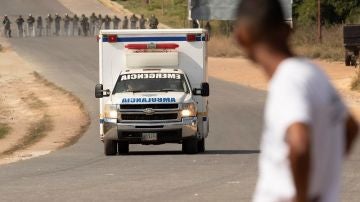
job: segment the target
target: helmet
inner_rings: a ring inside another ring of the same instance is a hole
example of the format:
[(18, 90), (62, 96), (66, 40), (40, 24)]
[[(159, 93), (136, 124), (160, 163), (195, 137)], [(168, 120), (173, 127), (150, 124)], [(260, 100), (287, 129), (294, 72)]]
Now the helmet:
[(29, 17), (32, 17), (32, 14), (30, 12)]
[(48, 12), (48, 16), (51, 16), (50, 12), (49, 14)]

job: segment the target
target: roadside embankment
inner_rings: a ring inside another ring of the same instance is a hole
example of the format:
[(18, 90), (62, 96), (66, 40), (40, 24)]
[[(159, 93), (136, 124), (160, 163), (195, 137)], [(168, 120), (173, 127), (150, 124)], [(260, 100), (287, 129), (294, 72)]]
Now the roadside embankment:
[(0, 96), (0, 164), (10, 163), (15, 161), (27, 159), (46, 154), (58, 149), (72, 144), (77, 141), (87, 128), (90, 119), (80, 100), (69, 92), (64, 90), (50, 82), (34, 71), (34, 66), (24, 60), (7, 44), (5, 40), (0, 38), (3, 49), (0, 53), (0, 87), (1, 91)]

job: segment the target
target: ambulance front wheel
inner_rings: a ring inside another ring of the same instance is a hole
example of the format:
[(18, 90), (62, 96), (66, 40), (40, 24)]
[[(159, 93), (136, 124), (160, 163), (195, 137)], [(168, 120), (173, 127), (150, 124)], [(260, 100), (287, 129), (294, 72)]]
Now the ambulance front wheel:
[(127, 142), (119, 141), (118, 144), (118, 150), (119, 154), (125, 154), (129, 153), (129, 143)]
[(117, 154), (117, 148), (118, 146), (117, 141), (113, 140), (109, 140), (105, 139), (104, 142), (104, 152), (106, 156), (112, 156)]
[(182, 149), (183, 153), (188, 154), (197, 154), (199, 151), (198, 142), (200, 141), (196, 138), (193, 138), (189, 139), (183, 140), (182, 145)]
[(200, 153), (204, 153), (205, 151), (205, 138), (204, 138), (198, 141), (198, 152)]

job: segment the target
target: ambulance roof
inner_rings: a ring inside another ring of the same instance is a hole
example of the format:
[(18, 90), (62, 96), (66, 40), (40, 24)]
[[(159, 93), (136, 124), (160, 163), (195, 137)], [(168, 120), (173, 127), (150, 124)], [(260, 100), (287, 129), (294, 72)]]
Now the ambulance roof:
[(136, 69), (138, 68), (127, 69), (120, 73), (123, 74), (142, 73), (173, 73), (184, 74), (184, 72), (180, 69), (173, 68), (155, 67), (150, 67), (146, 68), (142, 68)]
[(131, 35), (142, 35), (161, 34), (199, 34), (204, 33), (207, 31), (204, 29), (142, 29), (144, 30), (140, 29), (133, 30), (129, 29), (130, 30), (100, 30), (100, 34), (103, 35), (112, 35), (116, 34)]

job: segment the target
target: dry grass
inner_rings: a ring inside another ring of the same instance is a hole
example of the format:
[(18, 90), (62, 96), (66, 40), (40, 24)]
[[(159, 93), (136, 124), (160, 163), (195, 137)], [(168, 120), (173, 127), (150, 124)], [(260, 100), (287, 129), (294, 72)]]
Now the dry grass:
[(6, 137), (6, 135), (8, 135), (11, 129), (8, 124), (0, 123), (0, 139), (2, 139)]
[(355, 77), (352, 79), (351, 86), (351, 90), (360, 90), (360, 73), (359, 69), (356, 73)]
[(209, 56), (214, 57), (234, 57), (242, 55), (242, 51), (237, 47), (233, 37), (228, 37), (216, 35), (216, 36), (211, 37), (211, 38), (208, 45), (208, 52)]
[(76, 135), (66, 141), (66, 143), (60, 148), (64, 148), (72, 145), (77, 142), (80, 138), (87, 130), (91, 122), (90, 117), (90, 116), (83, 103), (79, 98), (72, 93), (60, 87), (49, 81), (39, 74), (39, 73), (35, 71), (31, 74), (33, 74), (35, 78), (46, 86), (50, 87), (61, 92), (71, 98), (71, 100), (75, 102), (79, 107), (79, 108), (86, 117), (86, 123), (82, 126), (81, 127), (79, 131), (78, 130)]
[(343, 38), (342, 30), (343, 26), (341, 25), (337, 25), (331, 27), (323, 28), (323, 38), (322, 43), (317, 43), (316, 33), (316, 29), (314, 26), (306, 27), (302, 27), (295, 30), (292, 39), (292, 43), (297, 53), (304, 56), (312, 58), (317, 58), (334, 61), (342, 61), (344, 57), (344, 53)]
[(41, 109), (47, 106), (47, 104), (38, 98), (34, 93), (31, 93), (27, 95), (28, 96), (22, 98), (23, 101), (32, 109)]
[[(295, 30), (291, 39), (291, 43), (295, 50), (297, 54), (307, 57), (312, 58), (318, 58), (333, 61), (342, 61), (344, 57), (344, 51), (342, 35), (342, 25), (338, 25), (330, 27), (326, 28), (323, 28), (323, 39), (322, 43), (318, 43), (316, 37), (316, 32), (315, 27), (302, 27)], [(214, 35), (211, 39), (209, 43), (209, 56), (216, 57), (234, 57), (243, 55), (241, 50), (237, 46), (235, 41), (232, 36), (228, 37), (219, 35)]]
[(32, 124), (29, 128), (26, 136), (25, 136), (15, 145), (2, 153), (2, 155), (8, 155), (12, 154), (16, 151), (25, 149), (38, 142), (47, 135), (47, 133), (51, 131), (53, 128), (53, 122), (49, 115), (44, 115), (41, 120)]

